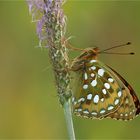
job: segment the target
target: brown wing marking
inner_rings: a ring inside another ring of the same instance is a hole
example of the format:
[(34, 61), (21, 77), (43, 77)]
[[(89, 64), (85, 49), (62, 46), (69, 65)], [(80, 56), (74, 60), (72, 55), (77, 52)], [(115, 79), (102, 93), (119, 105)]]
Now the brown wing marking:
[(107, 65), (120, 79), (129, 90), (134, 102), (135, 106), (137, 110), (136, 109), (136, 114), (134, 115), (138, 115), (140, 112), (140, 102), (135, 92), (132, 87), (131, 85), (130, 87), (130, 85), (122, 76), (109, 66)]

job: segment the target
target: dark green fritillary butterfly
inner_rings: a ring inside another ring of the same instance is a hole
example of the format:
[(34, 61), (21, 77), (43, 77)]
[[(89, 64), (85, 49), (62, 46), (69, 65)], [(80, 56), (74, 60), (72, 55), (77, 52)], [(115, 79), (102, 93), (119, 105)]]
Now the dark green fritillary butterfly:
[[(98, 54), (102, 52), (97, 48), (91, 48), (84, 50), (84, 51), (79, 57), (75, 58), (72, 64), (71, 69), (75, 72), (76, 76), (74, 84), (74, 93), (72, 98), (73, 110), (74, 114), (81, 117), (94, 119), (95, 118), (99, 119), (108, 118), (113, 118), (119, 120), (130, 120), (132, 119), (140, 113), (140, 103), (133, 89), (124, 78), (117, 73), (117, 72), (107, 65), (104, 64), (97, 59)], [(128, 45), (129, 43), (125, 44)], [(110, 49), (105, 49), (108, 50)]]

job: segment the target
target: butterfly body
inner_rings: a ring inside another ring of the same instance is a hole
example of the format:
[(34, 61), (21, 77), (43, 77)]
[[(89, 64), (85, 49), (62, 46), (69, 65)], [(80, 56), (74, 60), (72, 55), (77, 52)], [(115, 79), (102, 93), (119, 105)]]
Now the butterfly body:
[(75, 115), (87, 118), (95, 119), (109, 118), (113, 118), (119, 120), (119, 119), (124, 120), (130, 120), (140, 113), (140, 103), (133, 89), (132, 88), (118, 73), (108, 66), (99, 61), (97, 58), (99, 50), (98, 48), (89, 48), (73, 61), (71, 68), (75, 73), (76, 76), (74, 84), (74, 92), (72, 100), (73, 107), (73, 111)]

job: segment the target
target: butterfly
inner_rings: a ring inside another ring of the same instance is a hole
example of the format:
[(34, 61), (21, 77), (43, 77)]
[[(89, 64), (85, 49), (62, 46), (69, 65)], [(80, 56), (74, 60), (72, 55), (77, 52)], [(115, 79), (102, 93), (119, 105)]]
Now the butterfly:
[[(73, 88), (72, 105), (74, 114), (81, 117), (95, 119), (112, 118), (118, 120), (131, 120), (140, 113), (140, 102), (135, 92), (128, 82), (117, 72), (109, 66), (103, 63), (96, 58), (98, 58), (98, 54), (103, 53), (110, 53), (105, 51), (118, 47), (123, 46), (125, 46), (123, 45), (119, 45), (105, 50), (100, 52), (99, 48), (89, 48), (84, 50), (81, 55), (75, 58), (72, 63), (71, 68), (73, 72), (74, 70), (75, 75)], [(131, 43), (127, 43), (126, 45), (128, 45)], [(132, 54), (134, 53), (129, 53)]]

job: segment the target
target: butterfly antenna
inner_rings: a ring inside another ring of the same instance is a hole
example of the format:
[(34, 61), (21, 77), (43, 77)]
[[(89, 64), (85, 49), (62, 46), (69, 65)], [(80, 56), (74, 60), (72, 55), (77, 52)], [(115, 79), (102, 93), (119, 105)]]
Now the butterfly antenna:
[(100, 52), (103, 54), (110, 54), (123, 55), (134, 55), (135, 53), (134, 52), (126, 53), (119, 53), (107, 52)]
[(135, 53), (134, 52), (126, 53), (120, 53), (108, 52), (106, 51), (116, 48), (126, 46), (131, 44), (131, 42), (127, 42), (127, 43), (115, 46), (111, 47), (101, 51), (98, 52), (100, 53), (107, 54), (111, 54), (124, 55), (134, 55)]
[(131, 42), (127, 42), (127, 43), (115, 46), (108, 48), (99, 52), (100, 53), (105, 52), (109, 50), (117, 48), (126, 46), (131, 44)]

